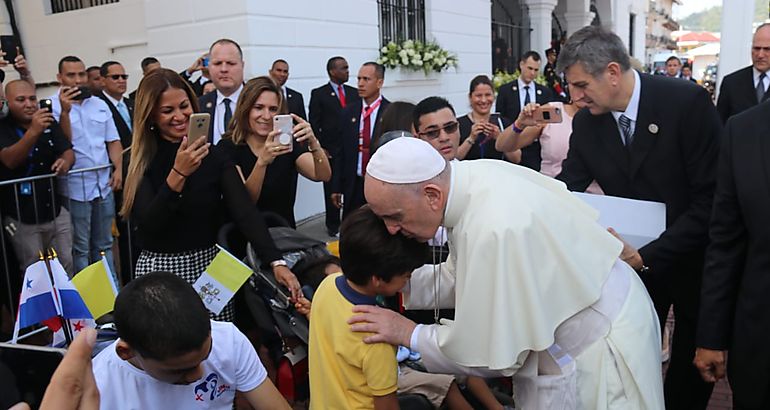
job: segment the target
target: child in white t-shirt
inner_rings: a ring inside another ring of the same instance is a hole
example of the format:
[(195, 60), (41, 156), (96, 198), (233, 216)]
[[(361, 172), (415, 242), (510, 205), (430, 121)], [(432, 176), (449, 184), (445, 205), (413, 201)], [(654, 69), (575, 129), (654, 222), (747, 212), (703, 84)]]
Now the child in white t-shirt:
[(231, 409), (237, 390), (254, 408), (289, 409), (288, 404), (269, 379), (254, 349), (246, 337), (230, 323), (210, 321), (208, 313), (197, 293), (186, 281), (172, 274), (156, 272), (136, 279), (123, 288), (116, 299), (114, 316), (119, 338), (93, 359), (93, 371), (100, 394), (100, 409)]

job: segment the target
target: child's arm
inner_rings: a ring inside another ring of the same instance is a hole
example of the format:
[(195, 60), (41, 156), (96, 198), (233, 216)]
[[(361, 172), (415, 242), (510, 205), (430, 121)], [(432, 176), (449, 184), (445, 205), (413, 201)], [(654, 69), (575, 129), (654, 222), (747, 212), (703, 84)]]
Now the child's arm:
[(305, 315), (308, 320), (310, 320), (311, 304), (311, 302), (303, 296), (301, 296), (298, 300), (298, 301), (295, 305), (295, 309), (301, 314)]
[(399, 406), (397, 397), (395, 392), (382, 396), (373, 396), (374, 408), (376, 410), (399, 410)]

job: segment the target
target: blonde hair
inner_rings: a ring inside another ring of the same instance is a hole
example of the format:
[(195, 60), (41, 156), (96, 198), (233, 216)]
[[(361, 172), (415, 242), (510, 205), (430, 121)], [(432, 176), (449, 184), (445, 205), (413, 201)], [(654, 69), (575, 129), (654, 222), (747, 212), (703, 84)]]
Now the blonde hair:
[(180, 89), (185, 91), (194, 112), (199, 111), (197, 98), (188, 83), (172, 70), (163, 68), (153, 71), (144, 77), (139, 84), (135, 105), (131, 151), (129, 164), (124, 186), (123, 201), (120, 213), (124, 218), (129, 218), (139, 185), (150, 163), (154, 158), (157, 151), (159, 134), (155, 124), (156, 108), (162, 94), (169, 89)]
[(247, 82), (240, 94), (233, 116), (226, 133), (222, 135), (222, 139), (229, 139), (235, 144), (245, 144), (248, 136), (251, 133), (249, 119), (250, 113), (252, 108), (261, 94), (265, 92), (272, 92), (276, 94), (279, 102), (279, 113), (286, 113), (287, 109), (281, 88), (269, 77), (265, 76), (261, 76), (252, 79)]

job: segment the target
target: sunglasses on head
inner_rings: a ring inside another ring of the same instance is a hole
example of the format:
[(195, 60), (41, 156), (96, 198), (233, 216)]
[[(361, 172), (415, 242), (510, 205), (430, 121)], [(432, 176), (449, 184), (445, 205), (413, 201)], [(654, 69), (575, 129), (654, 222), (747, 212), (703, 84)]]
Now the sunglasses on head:
[(453, 121), (439, 128), (421, 132), (418, 133), (419, 135), (432, 140), (438, 138), (442, 129), (446, 134), (451, 134), (457, 131), (459, 124), (457, 121)]
[(129, 77), (129, 75), (127, 74), (112, 74), (114, 75), (109, 75), (106, 77), (110, 78), (115, 81), (119, 79), (127, 80)]

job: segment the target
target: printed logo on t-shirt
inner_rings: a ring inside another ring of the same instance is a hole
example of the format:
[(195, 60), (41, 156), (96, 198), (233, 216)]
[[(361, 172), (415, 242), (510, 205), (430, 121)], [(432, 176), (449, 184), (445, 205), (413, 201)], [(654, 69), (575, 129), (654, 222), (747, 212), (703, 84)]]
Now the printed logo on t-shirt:
[(206, 397), (209, 401), (213, 401), (231, 388), (228, 384), (223, 384), (219, 385), (219, 377), (216, 373), (212, 373), (207, 376), (203, 382), (195, 386), (194, 395), (195, 393), (195, 401), (206, 401)]

